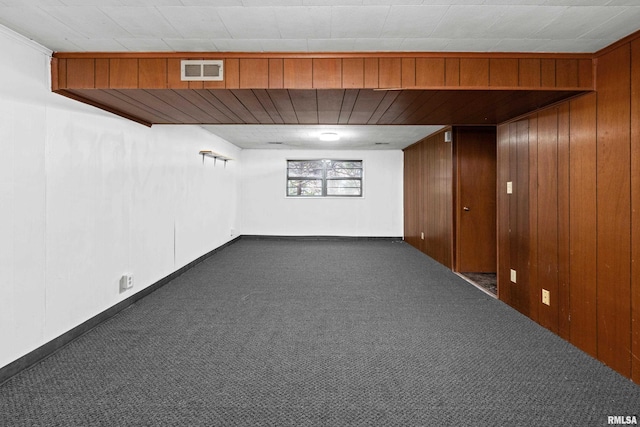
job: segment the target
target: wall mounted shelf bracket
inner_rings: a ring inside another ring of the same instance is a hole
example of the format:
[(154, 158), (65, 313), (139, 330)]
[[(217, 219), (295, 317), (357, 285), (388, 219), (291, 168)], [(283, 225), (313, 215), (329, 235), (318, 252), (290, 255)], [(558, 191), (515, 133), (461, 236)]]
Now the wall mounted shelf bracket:
[(232, 160), (232, 159), (228, 157), (214, 152), (210, 150), (202, 150), (198, 153), (202, 156), (203, 164), (205, 160), (205, 157), (209, 157), (214, 159), (214, 167), (218, 159), (224, 161), (225, 169), (226, 167), (227, 161)]

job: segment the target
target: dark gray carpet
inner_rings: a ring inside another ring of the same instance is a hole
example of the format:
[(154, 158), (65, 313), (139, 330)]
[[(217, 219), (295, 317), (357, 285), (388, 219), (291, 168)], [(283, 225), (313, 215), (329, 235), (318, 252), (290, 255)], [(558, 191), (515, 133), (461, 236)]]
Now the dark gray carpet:
[(0, 386), (0, 426), (311, 426), (606, 426), (608, 415), (637, 415), (640, 411), (640, 388), (402, 242), (378, 241), (266, 241), (241, 239), (43, 361)]

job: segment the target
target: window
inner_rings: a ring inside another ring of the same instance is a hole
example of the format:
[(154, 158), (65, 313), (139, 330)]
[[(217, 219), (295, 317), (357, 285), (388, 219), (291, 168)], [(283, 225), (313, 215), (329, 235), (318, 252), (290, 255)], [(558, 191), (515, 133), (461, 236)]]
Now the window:
[(287, 160), (287, 197), (362, 197), (363, 160), (336, 160), (322, 159), (320, 160)]

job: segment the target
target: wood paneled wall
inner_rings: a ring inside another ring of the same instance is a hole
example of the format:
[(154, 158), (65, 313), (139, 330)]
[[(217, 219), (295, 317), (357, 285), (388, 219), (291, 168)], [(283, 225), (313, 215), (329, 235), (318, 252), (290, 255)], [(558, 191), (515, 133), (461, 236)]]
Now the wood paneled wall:
[[(498, 127), (498, 194), (499, 298), (600, 360), (620, 373), (640, 384), (640, 39), (626, 41), (597, 56), (597, 92), (581, 96)], [(551, 291), (551, 305), (547, 306), (540, 301), (542, 288)], [(513, 181), (514, 194), (506, 194), (507, 181)], [(510, 281), (510, 269), (517, 270), (517, 284)]]
[[(508, 56), (501, 54), (471, 54), (466, 57), (442, 54), (399, 54), (392, 56), (382, 54), (372, 55), (358, 54), (340, 55), (336, 54), (279, 56), (266, 54), (227, 54), (223, 57), (218, 54), (141, 54), (56, 53), (52, 68), (54, 90), (75, 89), (315, 89), (341, 88), (346, 89), (371, 88), (514, 89), (593, 89), (593, 63), (590, 55), (565, 55), (551, 54)], [(224, 81), (200, 82), (180, 81), (180, 59), (224, 59)]]
[(428, 137), (404, 150), (405, 166), (405, 173), (404, 177), (405, 187), (405, 241), (447, 267), (452, 268), (453, 212), (453, 171), (452, 144), (444, 141), (444, 130)]

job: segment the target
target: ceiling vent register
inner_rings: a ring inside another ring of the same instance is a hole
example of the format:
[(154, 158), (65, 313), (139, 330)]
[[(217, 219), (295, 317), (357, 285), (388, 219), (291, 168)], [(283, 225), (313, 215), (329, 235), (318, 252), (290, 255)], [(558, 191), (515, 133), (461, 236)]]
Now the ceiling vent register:
[(181, 60), (181, 81), (223, 81), (223, 60)]

